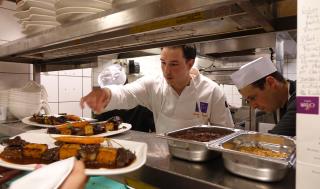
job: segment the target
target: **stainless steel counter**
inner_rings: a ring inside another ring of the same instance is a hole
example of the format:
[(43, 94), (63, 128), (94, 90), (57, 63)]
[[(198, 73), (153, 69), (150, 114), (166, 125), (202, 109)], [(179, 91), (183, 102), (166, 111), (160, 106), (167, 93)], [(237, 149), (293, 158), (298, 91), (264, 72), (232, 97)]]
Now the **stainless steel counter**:
[[(240, 177), (230, 173), (223, 167), (223, 161), (221, 157), (202, 163), (198, 163), (190, 162), (171, 157), (168, 151), (166, 140), (157, 137), (153, 134), (138, 132), (134, 131), (130, 131), (116, 136), (115, 138), (122, 139), (144, 142), (148, 143), (148, 156), (146, 165), (134, 172), (118, 176), (110, 177), (124, 183), (128, 180), (134, 179), (151, 185), (160, 188), (178, 188), (191, 189), (198, 188), (204, 189), (208, 188), (215, 189), (217, 188), (228, 189), (226, 188), (235, 189), (291, 189), (295, 188), (295, 169), (290, 170), (287, 176), (281, 182), (269, 183), (260, 182)], [(13, 124), (0, 124), (0, 134), (3, 135), (12, 136), (31, 129), (36, 129), (38, 128), (19, 123), (15, 123)]]

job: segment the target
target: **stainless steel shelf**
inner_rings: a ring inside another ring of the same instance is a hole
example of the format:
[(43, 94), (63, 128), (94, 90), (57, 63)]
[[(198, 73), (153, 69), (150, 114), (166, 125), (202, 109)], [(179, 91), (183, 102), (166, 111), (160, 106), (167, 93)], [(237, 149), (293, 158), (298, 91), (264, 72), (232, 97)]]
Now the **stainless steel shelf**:
[[(231, 0), (138, 0), (134, 7), (126, 9), (114, 9), (100, 13), (76, 22), (61, 26), (8, 43), (0, 47), (0, 60), (7, 61), (38, 64), (49, 63), (53, 64), (60, 63), (77, 63), (82, 64), (91, 60), (83, 61), (99, 55), (134, 51), (144, 49), (184, 43), (209, 41), (239, 36), (283, 30), (296, 29), (296, 13), (274, 16), (276, 12), (281, 12), (276, 8), (276, 4), (272, 4), (267, 0), (240, 0), (242, 1)], [(285, 2), (292, 3), (297, 3), (293, 0), (285, 0)]]

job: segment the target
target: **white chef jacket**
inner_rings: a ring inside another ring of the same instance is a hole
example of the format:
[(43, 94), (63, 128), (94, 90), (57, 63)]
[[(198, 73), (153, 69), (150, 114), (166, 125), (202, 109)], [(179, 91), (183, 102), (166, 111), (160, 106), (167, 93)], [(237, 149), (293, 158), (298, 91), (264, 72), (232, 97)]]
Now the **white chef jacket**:
[[(203, 122), (198, 124), (208, 124), (208, 120), (213, 125), (232, 127), (234, 127), (230, 111), (227, 105), (225, 96), (218, 84), (203, 75), (199, 74), (190, 81), (190, 85), (186, 86), (179, 97), (175, 91), (166, 81), (163, 76), (151, 77), (146, 76), (124, 86), (109, 86), (112, 92), (111, 100), (105, 110), (108, 111), (115, 109), (130, 109), (140, 105), (145, 106), (153, 112), (155, 123), (157, 133), (162, 132), (167, 132), (177, 128), (161, 128), (165, 125), (158, 125), (158, 118), (162, 115), (178, 120), (188, 120), (198, 118)], [(193, 126), (187, 124), (183, 127)]]

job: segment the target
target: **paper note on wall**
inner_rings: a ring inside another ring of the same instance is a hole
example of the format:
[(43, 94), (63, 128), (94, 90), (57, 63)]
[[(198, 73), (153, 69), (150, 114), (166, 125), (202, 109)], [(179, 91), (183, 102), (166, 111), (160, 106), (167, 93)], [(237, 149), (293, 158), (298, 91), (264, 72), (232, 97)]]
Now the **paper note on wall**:
[(299, 0), (298, 13), (298, 60), (299, 62), (297, 66), (298, 79), (300, 80), (297, 92), (297, 95), (301, 95), (314, 96), (312, 95), (320, 96), (320, 33), (320, 6), (320, 2), (317, 0)]
[(320, 122), (319, 107), (320, 85), (320, 0), (298, 0), (298, 50), (297, 73), (297, 97), (296, 101), (297, 105), (297, 160), (298, 164), (297, 169), (296, 185), (297, 189), (304, 189), (306, 185), (308, 189), (318, 189), (320, 184), (320, 175), (318, 171), (320, 163)]

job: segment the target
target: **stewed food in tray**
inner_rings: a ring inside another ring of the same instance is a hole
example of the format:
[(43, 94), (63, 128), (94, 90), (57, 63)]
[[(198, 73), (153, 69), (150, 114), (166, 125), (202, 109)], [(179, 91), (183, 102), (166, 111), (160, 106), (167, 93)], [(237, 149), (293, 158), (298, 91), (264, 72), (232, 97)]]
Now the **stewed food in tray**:
[(222, 152), (225, 168), (235, 174), (254, 179), (267, 182), (276, 181), (283, 179), (288, 171), (295, 163), (295, 155), (296, 147), (294, 139), (286, 136), (267, 134), (248, 131), (241, 134), (208, 146), (212, 150), (217, 150)]
[(201, 125), (197, 126), (194, 126), (181, 129), (162, 134), (158, 135), (158, 136), (167, 140), (170, 154), (173, 156), (191, 161), (199, 162), (204, 161), (211, 159), (220, 155), (220, 152), (216, 152), (208, 149), (207, 147), (210, 143), (214, 143), (226, 137), (231, 137), (231, 136), (239, 133), (241, 131), (238, 129), (230, 128), (218, 126)]

